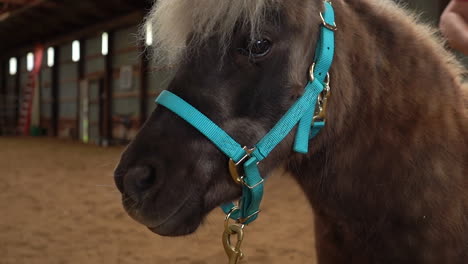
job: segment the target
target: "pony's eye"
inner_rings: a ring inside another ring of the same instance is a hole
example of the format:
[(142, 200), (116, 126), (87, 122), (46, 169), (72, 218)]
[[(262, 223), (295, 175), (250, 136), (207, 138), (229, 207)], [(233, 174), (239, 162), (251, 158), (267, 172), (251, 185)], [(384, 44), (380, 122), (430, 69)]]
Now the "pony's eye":
[(266, 56), (270, 51), (272, 46), (271, 41), (267, 39), (264, 39), (260, 40), (248, 41), (243, 48), (239, 48), (238, 51), (243, 55), (247, 56), (251, 56), (255, 58), (258, 58)]

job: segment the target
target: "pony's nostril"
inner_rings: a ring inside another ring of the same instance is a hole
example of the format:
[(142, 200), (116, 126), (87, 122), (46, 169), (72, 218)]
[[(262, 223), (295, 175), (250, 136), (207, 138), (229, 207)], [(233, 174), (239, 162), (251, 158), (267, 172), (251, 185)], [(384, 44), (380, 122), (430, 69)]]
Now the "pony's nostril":
[(154, 183), (155, 179), (155, 174), (151, 167), (147, 166), (139, 166), (132, 168), (128, 171), (124, 177), (123, 183), (124, 187), (125, 193), (132, 196), (136, 196), (141, 195), (141, 192), (145, 191), (151, 187)]
[(136, 173), (135, 177), (135, 181), (136, 187), (140, 190), (145, 190), (149, 188), (153, 185), (155, 178), (155, 176), (153, 172), (150, 167), (144, 166), (146, 167), (140, 167), (136, 169), (135, 173)]

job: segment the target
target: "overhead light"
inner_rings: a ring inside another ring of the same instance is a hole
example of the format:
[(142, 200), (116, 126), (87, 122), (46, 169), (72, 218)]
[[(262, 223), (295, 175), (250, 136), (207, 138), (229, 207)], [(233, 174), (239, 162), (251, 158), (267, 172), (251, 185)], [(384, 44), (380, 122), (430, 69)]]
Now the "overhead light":
[(47, 50), (47, 64), (49, 67), (53, 67), (54, 66), (55, 58), (55, 49), (53, 47), (49, 47)]
[(13, 57), (11, 59), (10, 57), (9, 64), (9, 71), (10, 75), (15, 75), (17, 72), (18, 63), (17, 62), (17, 58)]
[(102, 38), (101, 51), (104, 56), (108, 55), (109, 49), (109, 36), (107, 32), (103, 32), (105, 33), (102, 33)]
[(146, 44), (147, 46), (151, 46), (153, 43), (153, 36), (152, 25), (151, 23), (147, 23), (146, 26), (146, 34), (145, 38), (146, 40)]
[(77, 40), (76, 40), (72, 42), (72, 61), (74, 62), (78, 62), (80, 59), (80, 42)]
[(31, 52), (30, 51), (27, 55), (26, 62), (27, 62), (26, 67), (27, 65), (27, 71), (31, 72), (33, 70), (34, 66), (34, 54)]

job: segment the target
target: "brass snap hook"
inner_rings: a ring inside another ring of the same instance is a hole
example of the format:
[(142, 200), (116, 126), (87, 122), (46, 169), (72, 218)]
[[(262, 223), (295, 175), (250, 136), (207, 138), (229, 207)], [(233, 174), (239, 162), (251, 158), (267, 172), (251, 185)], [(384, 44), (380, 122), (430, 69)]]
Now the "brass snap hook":
[[(223, 239), (223, 245), (226, 253), (229, 259), (229, 264), (237, 264), (244, 256), (244, 255), (241, 250), (242, 243), (244, 238), (244, 226), (242, 225), (235, 224), (227, 227), (224, 231), (222, 241)], [(237, 237), (237, 241), (233, 244), (230, 237), (234, 235)]]

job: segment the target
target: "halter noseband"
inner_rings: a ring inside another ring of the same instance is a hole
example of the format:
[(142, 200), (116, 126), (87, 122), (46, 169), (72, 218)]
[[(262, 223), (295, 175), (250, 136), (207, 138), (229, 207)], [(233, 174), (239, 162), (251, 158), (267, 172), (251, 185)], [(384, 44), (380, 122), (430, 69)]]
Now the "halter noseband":
[[(236, 220), (240, 223), (245, 225), (254, 221), (258, 216), (260, 204), (263, 196), (263, 181), (258, 168), (258, 164), (269, 155), (272, 150), (298, 125), (297, 132), (295, 136), (294, 151), (303, 154), (308, 153), (309, 140), (315, 137), (325, 124), (325, 120), (323, 115), (314, 116), (318, 97), (320, 109), (322, 100), (321, 94), (329, 92), (328, 82), (329, 78), (328, 73), (333, 61), (335, 42), (334, 30), (336, 31), (334, 10), (330, 2), (324, 1), (325, 12), (320, 14), (322, 21), (319, 38), (317, 43), (314, 62), (310, 69), (310, 78), (305, 88), (304, 93), (269, 132), (252, 148), (243, 147), (224, 131), (207, 117), (181, 98), (169, 91), (163, 91), (156, 100), (157, 103), (167, 108), (190, 124), (205, 136), (221, 151), (230, 158), (229, 169), (232, 177), (237, 183), (242, 185), (242, 196), (237, 207), (233, 202), (220, 206), (228, 217)], [(239, 174), (237, 168), (243, 166), (244, 177)]]

